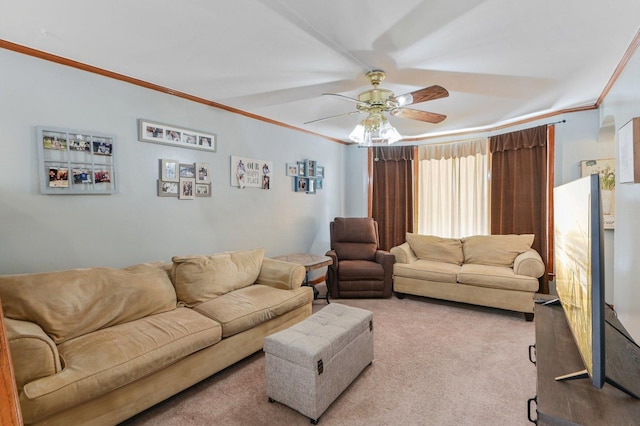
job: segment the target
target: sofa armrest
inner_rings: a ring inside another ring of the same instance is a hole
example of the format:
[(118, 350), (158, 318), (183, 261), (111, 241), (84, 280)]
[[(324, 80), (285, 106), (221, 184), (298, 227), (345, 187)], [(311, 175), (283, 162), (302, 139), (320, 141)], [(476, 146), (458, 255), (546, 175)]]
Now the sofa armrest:
[(536, 278), (541, 277), (545, 271), (545, 266), (540, 255), (536, 250), (532, 249), (520, 254), (515, 258), (513, 268), (515, 274), (529, 276)]
[(55, 374), (63, 369), (57, 347), (51, 338), (43, 331), (41, 327), (34, 323), (26, 321), (5, 318), (5, 325), (7, 332), (7, 338), (11, 355), (18, 392), (28, 383), (37, 379)]
[(289, 290), (299, 288), (304, 280), (306, 272), (305, 268), (300, 264), (279, 260), (268, 258), (264, 258), (262, 264), (261, 270), (255, 284), (266, 285), (277, 288)]
[(406, 242), (398, 246), (391, 248), (390, 253), (394, 255), (396, 263), (412, 263), (418, 260), (417, 256), (415, 254), (411, 248), (408, 242)]

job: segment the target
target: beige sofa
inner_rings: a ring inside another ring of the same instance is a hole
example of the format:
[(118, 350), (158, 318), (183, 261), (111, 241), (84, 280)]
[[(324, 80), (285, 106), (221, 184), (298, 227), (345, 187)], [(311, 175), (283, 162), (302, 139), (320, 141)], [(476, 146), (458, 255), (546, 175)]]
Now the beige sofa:
[(544, 274), (545, 266), (539, 254), (531, 247), (534, 235), (506, 235), (474, 236), (458, 239), (408, 233), (406, 242), (389, 250), (395, 257), (393, 285), (395, 294), (400, 298), (407, 294), (415, 295), (523, 312), (527, 321), (533, 320), (534, 294), (538, 291), (539, 283), (538, 278)]
[(264, 257), (264, 249), (203, 256), (174, 257), (171, 264), (156, 263), (136, 265), (125, 269), (101, 268), (76, 269), (58, 272), (0, 276), (0, 293), (23, 417), (25, 424), (90, 425), (114, 425), (179, 392), (253, 353), (262, 349), (265, 336), (293, 325), (311, 315), (313, 296), (311, 287), (301, 286), (305, 273), (304, 266)]

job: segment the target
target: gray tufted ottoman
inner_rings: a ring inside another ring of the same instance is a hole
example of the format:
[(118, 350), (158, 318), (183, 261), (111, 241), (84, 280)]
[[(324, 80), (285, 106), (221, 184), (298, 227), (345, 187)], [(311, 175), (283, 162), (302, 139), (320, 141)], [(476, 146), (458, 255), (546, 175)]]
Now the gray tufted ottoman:
[(337, 303), (331, 303), (305, 320), (287, 329), (266, 337), (264, 343), (266, 382), (267, 395), (270, 402), (277, 401), (294, 409), (311, 419), (311, 423), (316, 424), (318, 419), (329, 406), (349, 385), (373, 359), (373, 333), (372, 312), (363, 309), (351, 307)]

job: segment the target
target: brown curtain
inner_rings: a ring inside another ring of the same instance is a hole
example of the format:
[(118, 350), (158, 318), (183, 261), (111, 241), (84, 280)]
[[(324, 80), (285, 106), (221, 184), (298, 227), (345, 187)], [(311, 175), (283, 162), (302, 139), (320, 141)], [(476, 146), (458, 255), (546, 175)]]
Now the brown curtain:
[(413, 232), (413, 168), (414, 146), (402, 146), (400, 147), (372, 147), (373, 162), (372, 197), (372, 217), (377, 221), (380, 235), (380, 249), (389, 250), (393, 247), (401, 244), (406, 241), (406, 232)]
[[(520, 234), (531, 233), (535, 235), (533, 246), (540, 254), (547, 266), (547, 186), (548, 181), (547, 166), (547, 125), (521, 131), (490, 137), (491, 167), (491, 234)], [(548, 277), (545, 273), (540, 280), (540, 292), (548, 293)]]

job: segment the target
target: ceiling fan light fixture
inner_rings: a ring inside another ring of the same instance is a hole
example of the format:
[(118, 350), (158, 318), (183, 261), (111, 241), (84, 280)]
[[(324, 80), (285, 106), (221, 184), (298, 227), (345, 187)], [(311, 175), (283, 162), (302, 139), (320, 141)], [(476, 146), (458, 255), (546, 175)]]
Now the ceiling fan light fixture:
[(367, 146), (372, 146), (374, 142), (385, 142), (389, 144), (396, 142), (402, 138), (399, 132), (391, 125), (386, 117), (378, 112), (372, 112), (369, 116), (362, 120), (353, 130), (349, 135), (349, 139), (362, 145)]

